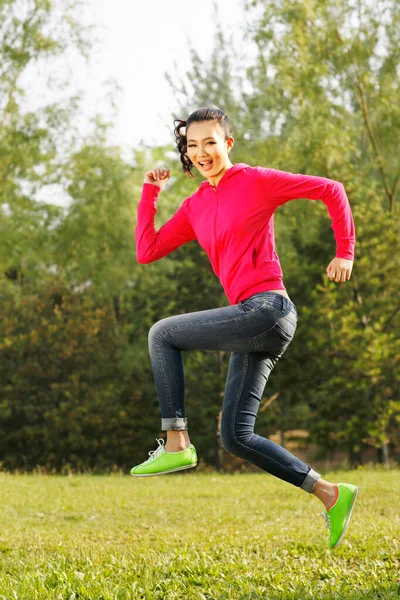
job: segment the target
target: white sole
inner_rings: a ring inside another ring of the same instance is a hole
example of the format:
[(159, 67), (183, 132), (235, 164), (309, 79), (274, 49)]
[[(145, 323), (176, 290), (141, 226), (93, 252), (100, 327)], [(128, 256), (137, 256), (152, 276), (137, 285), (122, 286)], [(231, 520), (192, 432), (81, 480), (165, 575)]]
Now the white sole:
[(131, 474), (132, 476), (141, 477), (155, 476), (162, 475), (174, 472), (188, 469), (193, 468), (197, 466), (197, 462), (194, 464), (186, 465), (178, 467), (165, 471), (155, 473), (143, 474)]
[(338, 547), (342, 540), (349, 524), (352, 513), (358, 494), (358, 488), (356, 485), (355, 489), (355, 493), (353, 499), (347, 519), (341, 535), (339, 539), (335, 545), (331, 548), (332, 550)]

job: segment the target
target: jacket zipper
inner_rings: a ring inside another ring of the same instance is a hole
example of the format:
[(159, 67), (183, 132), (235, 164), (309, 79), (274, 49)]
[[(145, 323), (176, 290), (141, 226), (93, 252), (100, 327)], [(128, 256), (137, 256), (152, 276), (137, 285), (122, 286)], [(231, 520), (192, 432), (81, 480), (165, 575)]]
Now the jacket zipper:
[(214, 191), (216, 194), (216, 214), (214, 224), (214, 239), (215, 243), (216, 255), (218, 255), (217, 250), (217, 234), (216, 236), (217, 228), (218, 209), (218, 199), (217, 188), (214, 188), (213, 186)]

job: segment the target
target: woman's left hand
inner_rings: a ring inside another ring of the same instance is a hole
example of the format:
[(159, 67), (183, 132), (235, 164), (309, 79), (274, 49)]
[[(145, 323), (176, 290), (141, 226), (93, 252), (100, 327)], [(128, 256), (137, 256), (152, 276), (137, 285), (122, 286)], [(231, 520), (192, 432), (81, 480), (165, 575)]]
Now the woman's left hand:
[(335, 257), (330, 263), (327, 268), (326, 271), (328, 277), (331, 281), (340, 282), (344, 282), (350, 279), (351, 274), (353, 265), (353, 261), (348, 259), (341, 258)]

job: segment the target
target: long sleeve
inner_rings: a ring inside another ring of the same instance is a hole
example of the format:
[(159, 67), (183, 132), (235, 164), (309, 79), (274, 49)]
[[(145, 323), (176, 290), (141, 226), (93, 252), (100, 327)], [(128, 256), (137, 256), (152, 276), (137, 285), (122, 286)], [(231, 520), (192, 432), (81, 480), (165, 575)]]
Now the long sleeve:
[(343, 184), (337, 181), (322, 177), (288, 172), (260, 167), (261, 181), (263, 195), (274, 209), (292, 199), (302, 199), (321, 200), (327, 207), (332, 220), (332, 226), (336, 242), (336, 257), (354, 260), (354, 251), (356, 239), (355, 234), (355, 227), (350, 205)]
[(196, 239), (196, 235), (190, 223), (187, 213), (186, 200), (170, 219), (156, 233), (154, 222), (155, 216), (157, 211), (156, 204), (160, 189), (157, 185), (143, 183), (142, 194), (138, 207), (137, 220), (137, 225), (135, 231), (137, 261), (142, 264), (150, 263), (160, 259), (173, 251), (182, 245), (188, 242)]

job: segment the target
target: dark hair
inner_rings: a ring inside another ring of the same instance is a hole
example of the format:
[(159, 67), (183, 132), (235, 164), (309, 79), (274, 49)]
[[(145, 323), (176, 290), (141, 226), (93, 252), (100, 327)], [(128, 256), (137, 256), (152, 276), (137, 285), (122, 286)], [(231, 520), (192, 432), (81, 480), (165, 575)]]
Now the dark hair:
[[(232, 128), (228, 117), (220, 108), (213, 106), (205, 106), (191, 113), (187, 121), (176, 119), (173, 121), (175, 126), (174, 131), (178, 150), (180, 154), (180, 159), (183, 165), (183, 172), (193, 178), (196, 176), (191, 171), (193, 164), (189, 157), (186, 155), (187, 149), (187, 131), (189, 126), (192, 122), (213, 121), (221, 127), (225, 135), (225, 140), (232, 136)], [(181, 134), (180, 130), (184, 126), (186, 129), (185, 134)]]

